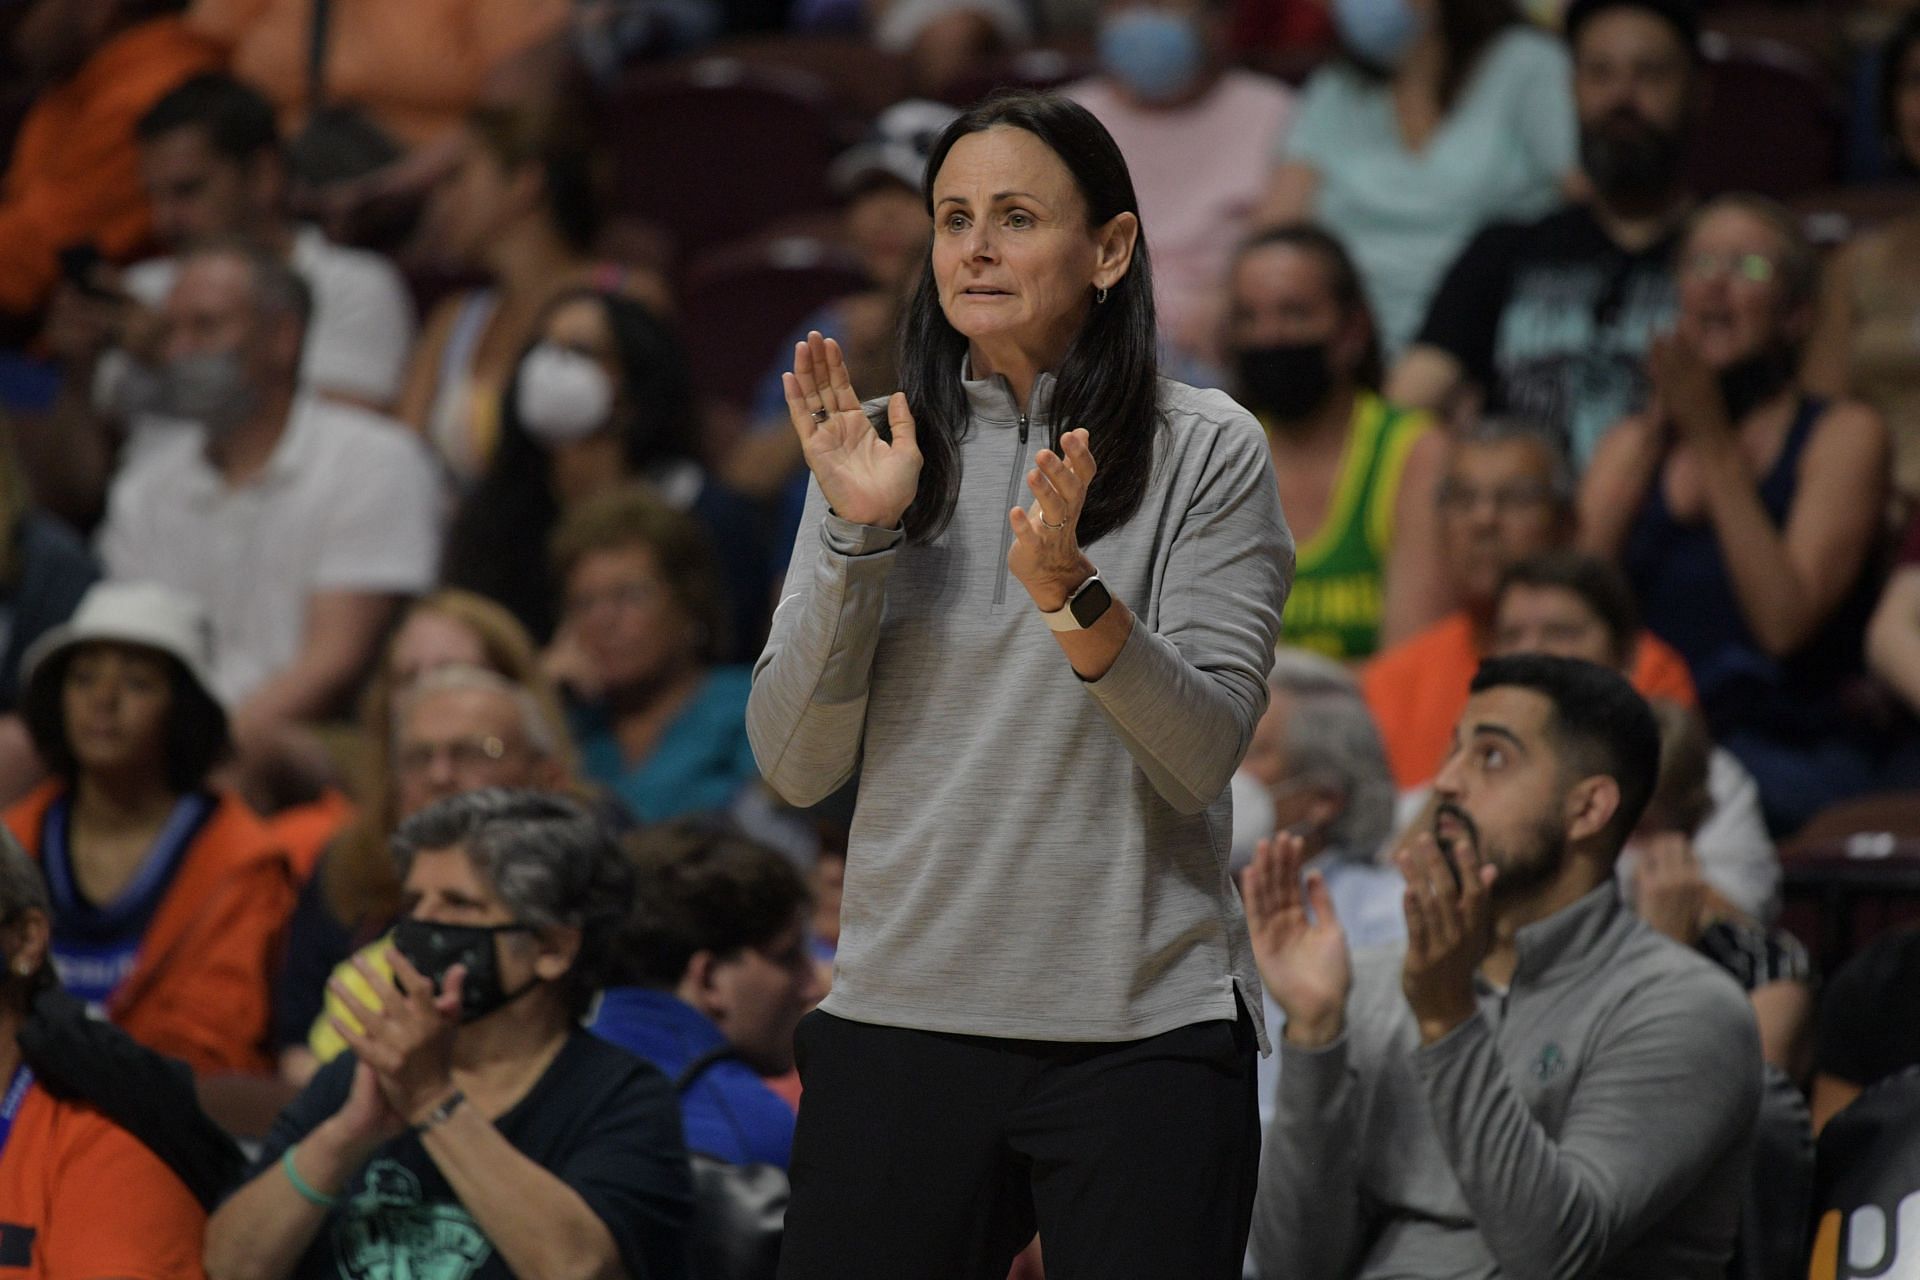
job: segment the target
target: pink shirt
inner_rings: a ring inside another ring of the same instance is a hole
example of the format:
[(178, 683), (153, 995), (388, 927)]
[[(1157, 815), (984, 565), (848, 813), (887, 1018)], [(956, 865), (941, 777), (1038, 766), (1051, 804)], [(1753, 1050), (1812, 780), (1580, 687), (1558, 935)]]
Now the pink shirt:
[(1291, 119), (1293, 93), (1275, 79), (1246, 70), (1229, 69), (1201, 100), (1175, 109), (1148, 109), (1130, 103), (1106, 77), (1092, 77), (1065, 88), (1064, 93), (1091, 111), (1114, 136), (1131, 171), (1152, 260), (1162, 335), (1188, 354), (1208, 355), (1216, 339), (1226, 266), (1265, 187), (1281, 135)]

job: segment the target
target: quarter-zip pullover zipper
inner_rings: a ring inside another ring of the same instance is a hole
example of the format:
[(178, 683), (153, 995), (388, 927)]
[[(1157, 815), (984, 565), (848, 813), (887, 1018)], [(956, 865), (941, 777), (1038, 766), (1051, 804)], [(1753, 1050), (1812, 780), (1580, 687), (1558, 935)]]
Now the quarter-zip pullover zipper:
[[(1029, 417), (1023, 413), (1018, 420), (1018, 437), (1015, 456), (1007, 493), (1007, 506), (1022, 505), (1020, 487), (1025, 469), (1026, 447), (1029, 431)], [(1007, 579), (1010, 573), (1005, 565), (1012, 548), (1013, 535), (1010, 522), (1003, 517), (1000, 567), (994, 583), (993, 610), (997, 612), (1004, 608)]]

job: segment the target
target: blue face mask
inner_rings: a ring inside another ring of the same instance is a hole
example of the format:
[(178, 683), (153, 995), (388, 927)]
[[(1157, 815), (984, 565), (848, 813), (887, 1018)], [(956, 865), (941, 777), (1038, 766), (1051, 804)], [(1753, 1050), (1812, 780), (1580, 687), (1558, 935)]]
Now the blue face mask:
[(1407, 0), (1333, 0), (1333, 19), (1340, 38), (1350, 52), (1363, 61), (1383, 70), (1392, 71), (1398, 67), (1424, 30), (1425, 22)]
[(1127, 86), (1138, 98), (1152, 103), (1177, 98), (1194, 84), (1203, 70), (1205, 51), (1198, 27), (1191, 19), (1152, 8), (1132, 8), (1102, 20), (1098, 35), (1098, 55), (1105, 70)]

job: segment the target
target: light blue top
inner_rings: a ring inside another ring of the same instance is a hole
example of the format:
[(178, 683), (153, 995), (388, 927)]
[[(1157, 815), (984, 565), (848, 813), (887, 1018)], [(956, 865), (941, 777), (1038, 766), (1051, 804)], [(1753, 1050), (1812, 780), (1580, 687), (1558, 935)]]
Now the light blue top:
[(1444, 271), (1482, 225), (1494, 219), (1530, 219), (1544, 215), (1560, 200), (1562, 180), (1577, 164), (1577, 129), (1572, 101), (1570, 61), (1560, 41), (1529, 27), (1512, 27), (1494, 38), (1446, 117), (1421, 150), (1408, 151), (1400, 131), (1388, 83), (1368, 78), (1342, 61), (1326, 65), (1309, 79), (1280, 151), (1281, 160), (1309, 165), (1319, 175), (1314, 217), (1341, 238), (1355, 258), (1387, 353), (1401, 351), (1417, 331)]
[(624, 760), (611, 720), (603, 708), (590, 706), (576, 711), (571, 719), (585, 777), (613, 792), (641, 822), (658, 822), (686, 814), (727, 809), (743, 787), (758, 776), (745, 730), (745, 711), (750, 688), (750, 673), (746, 667), (726, 666), (711, 669), (700, 688), (667, 729), (650, 755), (630, 765)]

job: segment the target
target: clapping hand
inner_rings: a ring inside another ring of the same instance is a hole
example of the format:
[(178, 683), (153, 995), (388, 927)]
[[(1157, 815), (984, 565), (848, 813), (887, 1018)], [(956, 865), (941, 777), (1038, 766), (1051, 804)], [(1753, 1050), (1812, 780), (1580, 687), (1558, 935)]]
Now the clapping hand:
[(1403, 903), (1408, 930), (1408, 944), (1402, 972), (1402, 989), (1418, 1024), (1423, 1045), (1439, 1039), (1478, 1011), (1473, 979), (1492, 944), (1492, 914), (1489, 894), (1497, 869), (1481, 863), (1470, 840), (1461, 839), (1449, 853), (1443, 853), (1431, 833), (1423, 833), (1397, 851), (1396, 860), (1406, 881)]
[(1035, 500), (1029, 507), (1011, 509), (1008, 516), (1015, 539), (1008, 556), (1008, 568), (1025, 587), (1040, 609), (1051, 612), (1063, 608), (1070, 593), (1096, 571), (1081, 551), (1077, 539), (1077, 528), (1096, 469), (1087, 431), (1083, 428), (1067, 432), (1061, 441), (1061, 454), (1044, 448), (1035, 455), (1035, 466), (1027, 472), (1026, 483)]
[[(359, 1024), (357, 1029), (335, 1013), (329, 1015), (330, 1024), (357, 1056), (359, 1067), (345, 1110), (359, 1106), (365, 1129), (388, 1137), (420, 1119), (453, 1092), (451, 1069), (454, 1037), (459, 1025), (465, 968), (457, 964), (449, 971), (440, 993), (397, 948), (389, 947), (385, 955), (394, 969), (391, 979), (363, 955), (353, 957), (354, 967), (371, 992), (372, 1005), (362, 999), (338, 976), (329, 981), (329, 989)], [(370, 1074), (384, 1107), (363, 1095), (361, 1074)]]
[(1348, 947), (1325, 880), (1318, 871), (1307, 871), (1302, 891), (1303, 842), (1299, 836), (1284, 832), (1260, 841), (1242, 880), (1242, 891), (1255, 958), (1264, 985), (1286, 1015), (1285, 1039), (1307, 1047), (1321, 1047), (1337, 1039), (1343, 1029), (1345, 1005), (1352, 979)]
[(1731, 439), (1735, 425), (1731, 421), (1714, 371), (1689, 341), (1674, 332), (1653, 337), (1649, 349), (1649, 370), (1655, 409), (1680, 441), (1709, 444)]
[(916, 493), (922, 458), (917, 446), (915, 425), (904, 394), (896, 392), (889, 400), (887, 412), (891, 441), (881, 439), (850, 384), (846, 363), (838, 343), (815, 331), (795, 347), (794, 371), (781, 375), (785, 399), (806, 460), (834, 514), (854, 523), (890, 529), (899, 526)]

